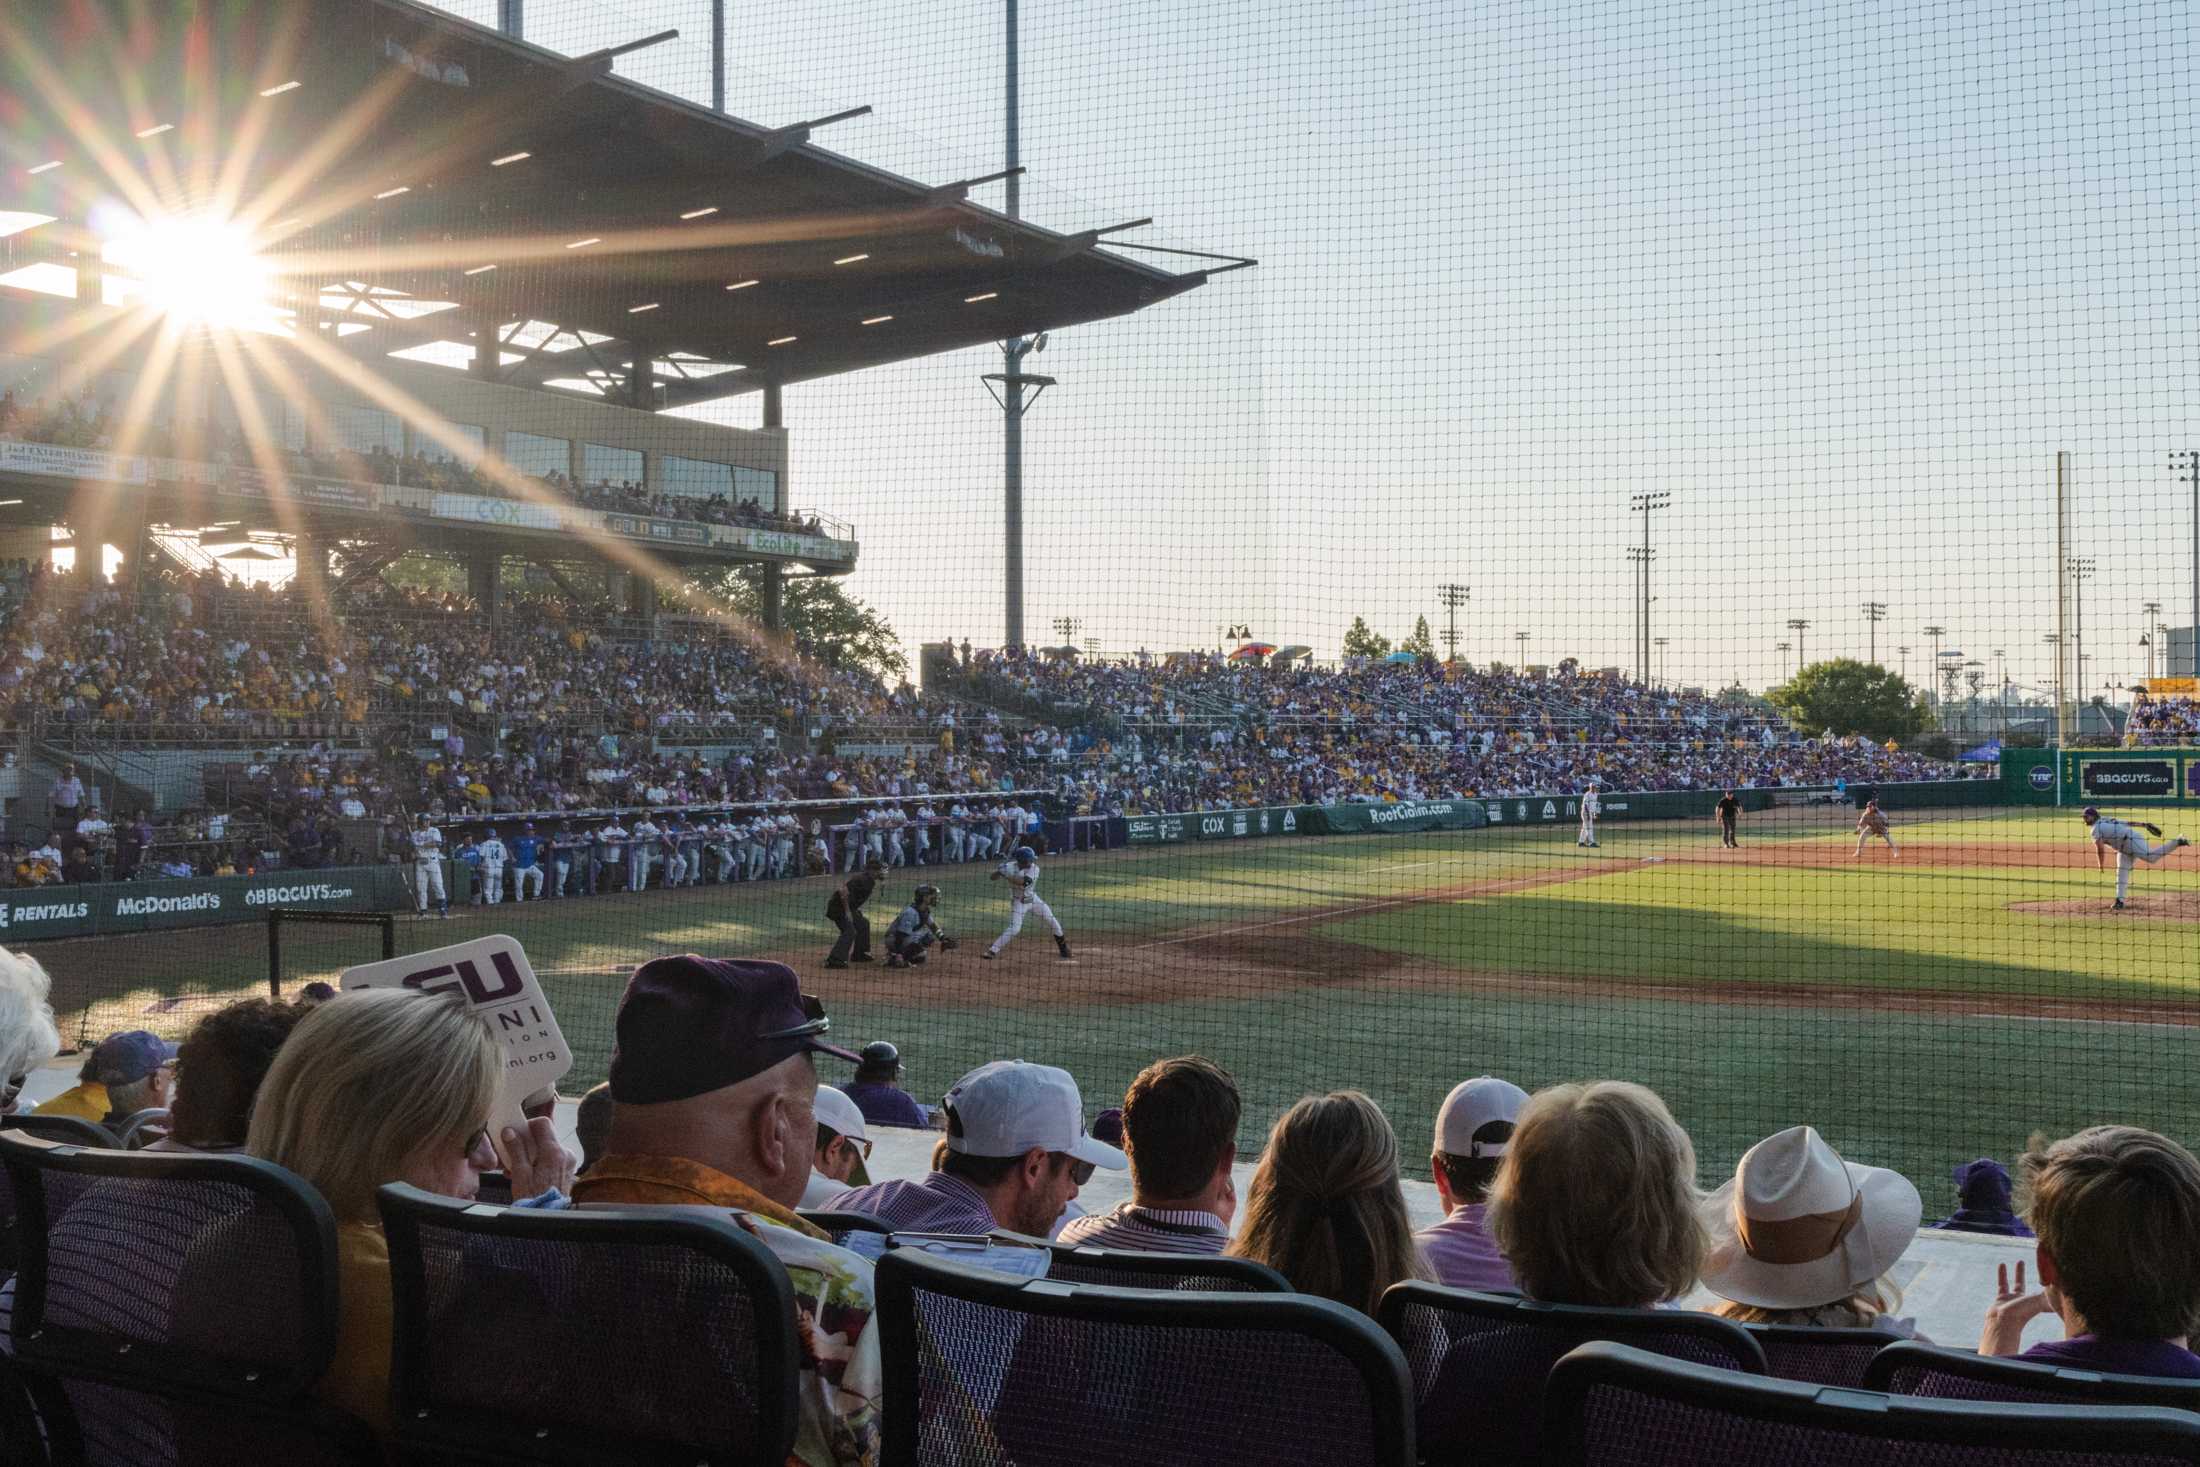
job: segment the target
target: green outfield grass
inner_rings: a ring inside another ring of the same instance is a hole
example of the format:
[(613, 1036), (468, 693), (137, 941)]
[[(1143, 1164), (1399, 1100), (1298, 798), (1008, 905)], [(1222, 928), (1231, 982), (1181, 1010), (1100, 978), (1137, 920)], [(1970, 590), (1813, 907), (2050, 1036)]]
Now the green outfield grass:
[[(1064, 1063), (1078, 1074), (1095, 1111), (1152, 1057), (1197, 1049), (1232, 1067), (1247, 1089), (1246, 1145), (1299, 1093), (1347, 1085), (1368, 1089), (1389, 1107), (1410, 1156), (1425, 1156), (1434, 1107), (1455, 1080), (1491, 1070), (1530, 1086), (1611, 1074), (1657, 1087), (1696, 1136), (1708, 1179), (1766, 1131), (1809, 1120), (1853, 1156), (1903, 1168), (1941, 1205), (1949, 1165), (1982, 1153), (2008, 1157), (2030, 1133), (2122, 1118), (2200, 1140), (2200, 1028), (2123, 1021), (2116, 1004), (2200, 1005), (2200, 927), (2142, 918), (2087, 920), (2012, 913), (2012, 901), (2108, 900), (2112, 875), (2024, 863), (2049, 850), (2085, 860), (2085, 838), (2074, 817), (2032, 812), (1896, 819), (1906, 861), (1849, 863), (1843, 814), (1789, 809), (1748, 818), (1743, 862), (1705, 864), (1718, 843), (1710, 823), (1605, 824), (1601, 850), (1577, 850), (1569, 827), (1174, 846), (1048, 861), (1043, 890), (1092, 962), (1062, 965), (1034, 930), (998, 965), (976, 960), (1004, 907), (980, 867), (893, 874), (873, 916), (881, 929), (918, 878), (943, 884), (947, 925), (970, 940), (938, 973), (955, 981), (935, 999), (888, 1001), (870, 969), (824, 974), (826, 879), (609, 897), (397, 925), (400, 950), (415, 951), (491, 929), (520, 936), (542, 975), (577, 1055), (576, 1082), (598, 1079), (609, 1059), (611, 1015), (626, 967), (655, 952), (785, 953), (829, 999), (841, 1039), (894, 1038), (911, 1058), (913, 1089), (935, 1096), (969, 1064), (1004, 1055)], [(243, 926), (41, 948), (80, 1035), (142, 1025), (177, 1032), (222, 995), (266, 991), (265, 929)], [(1172, 937), (1238, 929), (1404, 957), (1388, 979), (1258, 984)], [(295, 926), (284, 929), (287, 987), (379, 955), (366, 930)], [(1167, 980), (1141, 1003), (1077, 1003), (1080, 982), (1131, 966)], [(2200, 892), (2200, 852), (2137, 873), (2138, 892)], [(1989, 842), (2016, 854), (2003, 864), (1927, 865), (1933, 855)], [(1495, 894), (1459, 890), (1493, 881), (1528, 884)], [(1786, 864), (1825, 855), (1838, 870)]]

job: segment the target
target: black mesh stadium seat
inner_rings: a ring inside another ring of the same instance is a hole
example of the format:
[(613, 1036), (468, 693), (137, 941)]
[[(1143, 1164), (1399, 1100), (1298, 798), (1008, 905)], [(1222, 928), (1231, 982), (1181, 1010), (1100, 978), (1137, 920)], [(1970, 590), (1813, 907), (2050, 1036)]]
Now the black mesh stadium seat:
[(1427, 1463), (1527, 1463), (1535, 1460), (1542, 1388), (1551, 1365), (1573, 1347), (1591, 1340), (1621, 1340), (1657, 1353), (1710, 1366), (1762, 1375), (1766, 1369), (1762, 1349), (1741, 1326), (1709, 1315), (1681, 1310), (1585, 1308), (1408, 1282), (1386, 1290), (1377, 1317), (1401, 1346), (1412, 1370), (1420, 1423), (1420, 1453)]
[(2001, 1357), (1989, 1357), (1910, 1342), (1890, 1345), (1875, 1358), (1863, 1384), (1870, 1388), (1907, 1396), (2021, 1403), (2087, 1403), (2155, 1406), (2200, 1412), (2200, 1380), (2116, 1375)]
[(0, 1117), (0, 1131), (18, 1131), (62, 1144), (75, 1145), (98, 1149), (119, 1149), (119, 1142), (114, 1133), (98, 1123), (73, 1116), (58, 1115), (19, 1114)]
[(1060, 1282), (1144, 1289), (1185, 1289), (1218, 1292), (1291, 1293), (1291, 1284), (1277, 1270), (1253, 1260), (1209, 1255), (1177, 1255), (1052, 1244), (1048, 1278)]
[[(0, 1152), (20, 1209), (21, 1257), (11, 1314), (15, 1370), (37, 1404), (57, 1463), (123, 1467), (247, 1462), (321, 1464), (373, 1461), (376, 1448), (363, 1424), (310, 1398), (331, 1358), (337, 1325), (336, 1226), (325, 1202), (298, 1177), (254, 1158), (93, 1150), (55, 1144), (16, 1132), (0, 1136)], [(17, 1441), (10, 1458), (36, 1460), (35, 1452)]]
[(1579, 1347), (1554, 1365), (1544, 1397), (1543, 1440), (1551, 1467), (1693, 1467), (1706, 1463), (1776, 1464), (1780, 1467), (2109, 1467), (2159, 1467), (2200, 1463), (2200, 1416), (2145, 1407), (2081, 1407), (1932, 1400), (1755, 1377), (1600, 1341)]
[(1776, 1378), (1822, 1385), (1864, 1386), (1866, 1369), (1877, 1354), (1890, 1345), (1902, 1342), (1900, 1337), (1885, 1331), (1866, 1328), (1820, 1328), (1807, 1326), (1744, 1324), (1743, 1328), (1761, 1345), (1769, 1374)]
[(391, 1257), (394, 1310), (394, 1416), (403, 1455), (415, 1462), (654, 1463), (782, 1463), (796, 1435), (798, 1338), (792, 1290), (785, 1270), (766, 1248), (720, 1212), (680, 1208), (509, 1209), (454, 1201), (394, 1183), (377, 1194)]
[(1361, 1463), (1405, 1467), (1413, 1461), (1410, 1380), (1397, 1348), (1364, 1317), (1328, 1301), (1297, 1295), (1135, 1290), (1016, 1278), (901, 1249), (883, 1257), (877, 1271), (885, 1402), (883, 1460), (887, 1467), (1038, 1467), (1118, 1467), (1125, 1463), (1245, 1467), (1360, 1467)]

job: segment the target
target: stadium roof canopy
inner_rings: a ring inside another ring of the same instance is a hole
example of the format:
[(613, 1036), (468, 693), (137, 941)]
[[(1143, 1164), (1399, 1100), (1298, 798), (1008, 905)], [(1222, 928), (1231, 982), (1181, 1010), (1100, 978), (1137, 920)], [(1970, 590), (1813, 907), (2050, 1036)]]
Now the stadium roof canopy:
[(248, 223), (277, 272), (283, 302), (364, 360), (392, 353), (489, 374), (472, 356), (480, 330), (497, 334), (496, 380), (625, 396), (639, 385), (632, 364), (653, 364), (656, 406), (678, 406), (1128, 313), (1175, 296), (1244, 261), (1200, 255), (1204, 267), (1177, 274), (1100, 248), (1118, 221), (1066, 236), (968, 202), (969, 180), (912, 182), (827, 151), (809, 139), (836, 118), (749, 123), (611, 75), (612, 52), (570, 59), (403, 0), (56, 0), (18, 13), (0, 37), (0, 160), (11, 186), (0, 207), (54, 215), (58, 226), (0, 241), (18, 266), (113, 200), (180, 213), (216, 208)]

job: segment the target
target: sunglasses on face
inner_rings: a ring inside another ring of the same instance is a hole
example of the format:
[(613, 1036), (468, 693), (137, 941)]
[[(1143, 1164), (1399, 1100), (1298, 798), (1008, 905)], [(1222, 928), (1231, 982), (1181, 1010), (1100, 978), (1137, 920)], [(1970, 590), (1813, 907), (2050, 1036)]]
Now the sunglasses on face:
[(874, 1143), (869, 1139), (860, 1139), (844, 1135), (837, 1138), (840, 1143), (854, 1150), (866, 1164), (871, 1157)]
[(1081, 1187), (1090, 1182), (1096, 1170), (1095, 1163), (1070, 1158), (1069, 1174), (1073, 1182)]

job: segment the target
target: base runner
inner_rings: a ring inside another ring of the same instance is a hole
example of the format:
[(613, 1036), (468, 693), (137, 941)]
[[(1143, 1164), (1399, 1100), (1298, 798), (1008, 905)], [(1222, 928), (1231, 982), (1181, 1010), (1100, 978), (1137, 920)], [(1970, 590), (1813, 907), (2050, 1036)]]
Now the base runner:
[(2097, 869), (2104, 869), (2106, 854), (2113, 849), (2118, 855), (2116, 893), (2112, 909), (2125, 909), (2131, 873), (2136, 862), (2157, 863), (2170, 853), (2192, 843), (2186, 838), (2178, 835), (2158, 845), (2151, 845), (2141, 830), (2159, 838), (2164, 833), (2160, 827), (2146, 822), (2129, 822), (2101, 816), (2096, 806), (2086, 806), (2082, 812), (2082, 819), (2089, 829), (2095, 852)]
[(1899, 859), (1899, 849), (1892, 837), (1888, 819), (1875, 798), (1868, 800), (1859, 816), (1856, 827), (1858, 839), (1854, 857), (1861, 857), (1869, 839), (1876, 837), (1884, 842), (1890, 851)]
[(1070, 960), (1072, 954), (1062, 927), (1045, 901), (1038, 897), (1036, 888), (1040, 873), (1033, 847), (1017, 846), (1010, 859), (989, 875), (990, 880), (1011, 883), (1010, 917), (1007, 927), (981, 955), (985, 959), (994, 959), (1019, 933), (1027, 916), (1036, 916), (1044, 922), (1052, 934), (1061, 959)]

